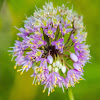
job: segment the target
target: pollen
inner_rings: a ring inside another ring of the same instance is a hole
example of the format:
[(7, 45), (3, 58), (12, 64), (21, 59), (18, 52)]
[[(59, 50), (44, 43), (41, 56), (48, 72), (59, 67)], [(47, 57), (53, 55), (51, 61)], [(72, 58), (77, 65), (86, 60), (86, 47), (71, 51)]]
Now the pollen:
[(19, 74), (22, 75), (24, 73), (22, 72)]
[(55, 84), (55, 89), (57, 87)]
[(68, 84), (68, 88), (69, 87), (72, 85)]
[(47, 95), (50, 96), (50, 93)]
[(57, 28), (57, 26), (54, 27)]
[(84, 79), (79, 79), (82, 80)]
[(40, 85), (40, 82), (38, 82), (38, 85)]
[(17, 37), (17, 40), (19, 40), (19, 37)]
[(17, 72), (20, 72), (20, 70), (17, 70)]
[(46, 90), (43, 90), (43, 94), (45, 91)]
[(17, 66), (14, 66), (14, 68), (15, 70)]
[(57, 78), (54, 79), (57, 81)]

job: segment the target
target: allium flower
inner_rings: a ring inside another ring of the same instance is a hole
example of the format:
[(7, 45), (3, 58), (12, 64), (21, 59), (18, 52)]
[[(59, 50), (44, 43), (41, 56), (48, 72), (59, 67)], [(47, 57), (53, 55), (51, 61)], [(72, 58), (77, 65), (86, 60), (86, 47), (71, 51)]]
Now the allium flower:
[(35, 11), (34, 16), (32, 16), (28, 18), (24, 22), (24, 28), (19, 28), (17, 29), (21, 32), (17, 34), (18, 36), (18, 40), (16, 40), (14, 45), (13, 50), (9, 50), (13, 56), (12, 61), (15, 56), (15, 59), (16, 63), (14, 67), (16, 69), (18, 65), (19, 66), (23, 66), (19, 69), (17, 71), (22, 73), (26, 70), (27, 71), (32, 67), (34, 71), (33, 70), (33, 75), (30, 75), (35, 78), (34, 79), (32, 84), (44, 85), (44, 89), (43, 91), (44, 93), (47, 87), (48, 89), (48, 95), (52, 92), (54, 91), (55, 87), (61, 87), (64, 92), (64, 88), (69, 88), (67, 87), (73, 86), (81, 80), (84, 78), (82, 78), (83, 72), (83, 68), (88, 61), (89, 63), (90, 55), (89, 46), (85, 44), (87, 33), (86, 31), (85, 33), (85, 28), (83, 25), (82, 16), (80, 16), (71, 9), (70, 11), (68, 7), (67, 8), (63, 5), (60, 7), (54, 8), (52, 3), (51, 2), (49, 3), (45, 3), (45, 6), (43, 6), (43, 9), (38, 9), (38, 11)]

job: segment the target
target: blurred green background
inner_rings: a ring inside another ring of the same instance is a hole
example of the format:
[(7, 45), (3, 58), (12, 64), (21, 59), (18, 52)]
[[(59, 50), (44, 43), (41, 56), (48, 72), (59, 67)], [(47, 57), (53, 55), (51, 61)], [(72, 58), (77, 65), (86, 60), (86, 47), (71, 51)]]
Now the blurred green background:
[[(54, 93), (52, 93), (48, 98), (47, 94), (47, 90), (46, 93), (42, 93), (43, 87), (44, 86), (37, 86), (31, 85), (33, 78), (30, 77), (31, 73), (32, 75), (32, 70), (30, 70), (26, 73), (24, 73), (21, 77), (19, 73), (17, 73), (13, 68), (15, 62), (11, 62), (11, 56), (8, 56), (8, 51), (9, 47), (12, 47), (16, 38), (17, 38), (16, 34), (19, 32), (14, 27), (14, 26), (19, 27), (23, 27), (23, 22), (26, 18), (25, 19), (25, 15), (29, 16), (32, 15), (36, 8), (34, 7), (37, 6), (38, 8), (42, 8), (42, 4), (43, 6), (47, 0), (0, 0), (0, 100), (53, 100), (57, 99), (58, 100), (69, 100), (68, 95), (68, 91), (64, 93), (61, 89), (57, 88)], [(72, 4), (74, 9), (74, 10), (78, 12), (80, 14), (84, 16), (84, 24), (86, 25), (86, 29), (88, 33), (87, 42), (87, 44), (91, 45), (90, 47), (92, 59), (91, 58), (91, 63), (86, 64), (85, 68), (84, 69), (84, 75), (85, 81), (82, 81), (74, 87), (72, 89), (74, 97), (75, 100), (100, 100), (100, 0), (51, 0), (54, 4), (54, 6), (55, 6), (59, 5), (60, 7), (63, 3), (65, 4), (69, 1), (71, 3), (66, 5), (71, 8)]]

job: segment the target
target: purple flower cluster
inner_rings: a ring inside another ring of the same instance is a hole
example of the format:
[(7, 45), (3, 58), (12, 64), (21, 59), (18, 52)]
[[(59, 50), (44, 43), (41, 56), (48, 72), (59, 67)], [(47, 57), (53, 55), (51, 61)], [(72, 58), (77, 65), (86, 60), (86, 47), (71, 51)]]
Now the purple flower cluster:
[[(82, 80), (83, 70), (83, 68), (90, 58), (90, 55), (89, 46), (85, 44), (87, 33), (86, 31), (85, 33), (85, 28), (83, 25), (82, 16), (78, 15), (67, 7), (67, 8), (63, 5), (60, 7), (54, 8), (52, 3), (50, 2), (51, 3), (46, 3), (43, 7), (43, 9), (40, 9), (33, 14), (35, 15), (28, 18), (24, 22), (24, 28), (19, 28), (17, 29), (21, 32), (17, 34), (19, 39), (15, 41), (14, 47), (10, 47), (13, 49), (8, 51), (13, 55), (12, 60), (15, 58), (16, 63), (14, 67), (15, 70), (18, 66), (22, 66), (21, 69), (16, 70), (19, 72), (20, 71), (22, 75), (25, 70), (27, 71), (31, 68), (33, 68), (33, 75), (34, 79), (32, 84), (44, 85), (44, 89), (43, 92), (45, 92), (45, 89), (48, 88), (48, 95), (52, 92), (54, 91), (55, 87), (61, 87), (64, 92), (64, 88), (67, 88), (76, 84), (74, 83), (79, 83), (79, 80)], [(69, 64), (69, 62), (70, 61), (73, 63)], [(73, 49), (70, 48), (75, 48)]]

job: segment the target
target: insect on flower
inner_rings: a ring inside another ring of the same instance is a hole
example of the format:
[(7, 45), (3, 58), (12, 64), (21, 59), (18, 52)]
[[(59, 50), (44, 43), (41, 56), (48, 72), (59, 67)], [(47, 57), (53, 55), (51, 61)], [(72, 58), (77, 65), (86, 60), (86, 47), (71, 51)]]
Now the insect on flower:
[(35, 11), (34, 16), (28, 17), (24, 22), (24, 28), (19, 28), (17, 29), (21, 32), (17, 34), (19, 39), (15, 41), (14, 47), (10, 47), (13, 49), (9, 50), (13, 56), (12, 61), (15, 56), (16, 65), (15, 63), (14, 69), (16, 69), (18, 65), (19, 66), (23, 66), (19, 69), (16, 71), (21, 72), (21, 76), (26, 69), (26, 73), (32, 66), (33, 70), (33, 75), (30, 76), (34, 77), (34, 79), (32, 84), (44, 85), (44, 89), (43, 91), (44, 93), (47, 87), (48, 89), (48, 95), (52, 92), (54, 91), (55, 87), (61, 87), (64, 92), (64, 88), (67, 88), (76, 84), (74, 83), (79, 83), (79, 80), (82, 80), (83, 70), (83, 68), (87, 62), (88, 62), (91, 57), (90, 55), (89, 46), (85, 44), (87, 33), (85, 29), (82, 19), (83, 20), (82, 16), (80, 16), (71, 9), (68, 8), (63, 5), (60, 7), (55, 8), (53, 7), (53, 3), (49, 2), (51, 3), (46, 3), (43, 7), (43, 9), (39, 9)]

